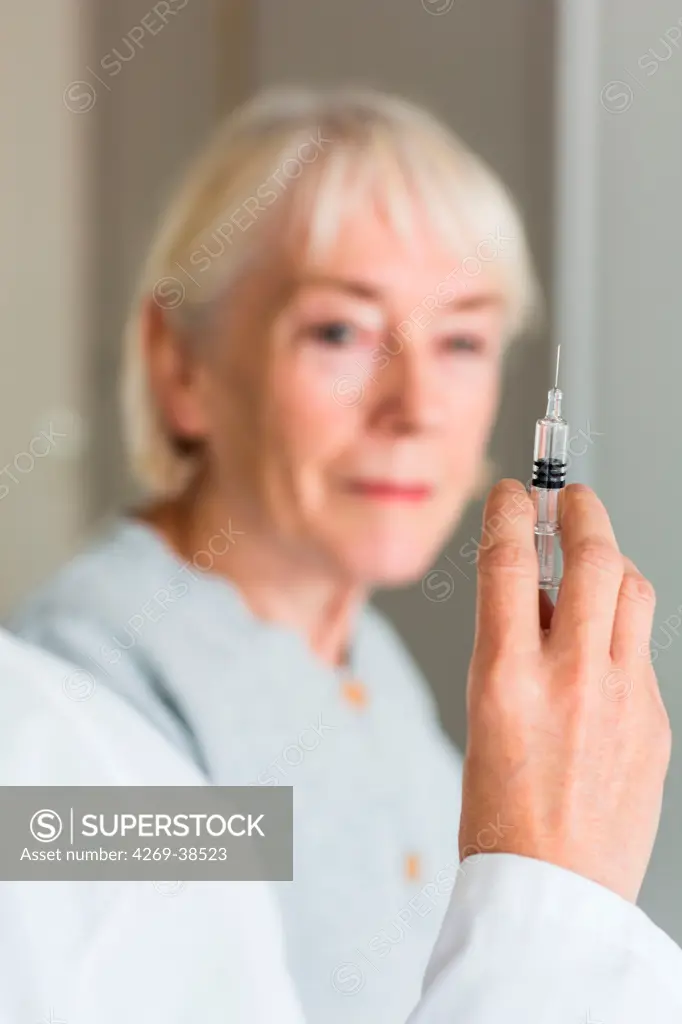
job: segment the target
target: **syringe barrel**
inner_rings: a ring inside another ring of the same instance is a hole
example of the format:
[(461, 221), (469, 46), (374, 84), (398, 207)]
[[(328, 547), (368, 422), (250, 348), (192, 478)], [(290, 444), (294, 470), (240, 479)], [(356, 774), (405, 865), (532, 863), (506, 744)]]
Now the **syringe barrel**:
[(549, 589), (558, 586), (560, 578), (560, 558), (558, 508), (559, 493), (566, 483), (567, 457), (569, 438), (569, 425), (561, 416), (561, 392), (557, 389), (551, 389), (548, 395), (547, 415), (536, 422), (533, 469), (530, 491), (536, 514), (536, 549), (539, 557), (540, 588)]

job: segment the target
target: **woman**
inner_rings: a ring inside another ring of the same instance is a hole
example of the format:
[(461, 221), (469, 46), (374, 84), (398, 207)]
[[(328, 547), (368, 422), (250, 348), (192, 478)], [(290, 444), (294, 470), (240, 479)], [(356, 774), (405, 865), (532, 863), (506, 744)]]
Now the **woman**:
[(223, 125), (165, 215), (148, 259), (127, 331), (124, 383), (125, 423), (132, 460), (150, 497), (31, 601), (15, 623), (22, 635), (74, 661), (128, 699), (218, 784), (294, 785), (296, 810), (295, 881), (278, 886), (291, 970), (310, 1021), (402, 1021), (413, 1004), (456, 872), (460, 759), (440, 731), (432, 700), (400, 640), (367, 601), (371, 588), (403, 585), (423, 576), (478, 487), (498, 400), (502, 355), (533, 309), (535, 287), (521, 223), (502, 186), (478, 159), (427, 114), (397, 99), (370, 92), (280, 90), (258, 97)]

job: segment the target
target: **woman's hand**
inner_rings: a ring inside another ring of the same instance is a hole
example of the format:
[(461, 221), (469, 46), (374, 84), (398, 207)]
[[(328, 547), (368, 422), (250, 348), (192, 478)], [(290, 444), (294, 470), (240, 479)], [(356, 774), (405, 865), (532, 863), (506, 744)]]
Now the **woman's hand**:
[(521, 482), (506, 479), (493, 488), (485, 508), (483, 537), (478, 560), (477, 627), (467, 693), (469, 726), (460, 832), (460, 857), (483, 852), (511, 852), (557, 864), (600, 883), (635, 902), (649, 860), (659, 820), (663, 786), (671, 749), (670, 727), (651, 661), (639, 652), (651, 634), (655, 601), (653, 587), (619, 551), (607, 512), (590, 488), (576, 484), (568, 486), (560, 498), (564, 574), (555, 609), (539, 600), (533, 505)]

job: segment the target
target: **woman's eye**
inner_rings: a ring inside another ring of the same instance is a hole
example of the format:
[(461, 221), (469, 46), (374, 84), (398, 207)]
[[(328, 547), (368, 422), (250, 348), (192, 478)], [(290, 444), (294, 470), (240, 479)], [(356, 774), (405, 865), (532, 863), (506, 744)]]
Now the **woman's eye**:
[(447, 350), (453, 352), (466, 352), (479, 353), (483, 351), (484, 345), (483, 340), (474, 335), (458, 334), (447, 337), (444, 344)]
[(330, 321), (316, 324), (309, 328), (306, 333), (314, 339), (331, 346), (340, 346), (353, 340), (355, 333), (355, 329), (353, 325), (346, 321)]

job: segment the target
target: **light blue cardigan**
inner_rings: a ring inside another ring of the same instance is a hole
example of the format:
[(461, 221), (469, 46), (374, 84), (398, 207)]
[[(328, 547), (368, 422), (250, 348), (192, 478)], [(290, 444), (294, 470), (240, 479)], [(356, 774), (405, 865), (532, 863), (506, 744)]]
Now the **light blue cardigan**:
[(256, 619), (232, 584), (191, 564), (181, 562), (150, 527), (124, 518), (99, 542), (66, 567), (22, 609), (9, 626), (24, 637), (76, 663), (85, 672), (63, 683), (82, 699), (92, 685), (106, 685), (127, 699), (217, 784), (293, 785), (295, 813), (294, 882), (276, 885), (285, 927), (289, 965), (311, 1024), (392, 1024), (404, 1021), (418, 996), (422, 975), (444, 913), (457, 870), (457, 835), (461, 794), (461, 759), (442, 733), (429, 692), (404, 646), (379, 612), (367, 605), (357, 619), (351, 658), (353, 677), (361, 681), (368, 698), (365, 705), (344, 698), (344, 673), (322, 663), (294, 630)]

